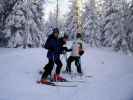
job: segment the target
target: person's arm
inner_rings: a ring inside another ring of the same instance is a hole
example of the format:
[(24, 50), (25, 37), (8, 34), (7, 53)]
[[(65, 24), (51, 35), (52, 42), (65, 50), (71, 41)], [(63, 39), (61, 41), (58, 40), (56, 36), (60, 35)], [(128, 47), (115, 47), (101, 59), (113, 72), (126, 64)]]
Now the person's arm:
[(46, 42), (44, 47), (46, 48), (44, 49), (47, 49), (51, 51), (55, 51), (56, 50), (55, 43), (53, 39), (49, 39), (49, 37)]
[(68, 52), (72, 51), (72, 49), (68, 49), (67, 47), (62, 47), (62, 50)]

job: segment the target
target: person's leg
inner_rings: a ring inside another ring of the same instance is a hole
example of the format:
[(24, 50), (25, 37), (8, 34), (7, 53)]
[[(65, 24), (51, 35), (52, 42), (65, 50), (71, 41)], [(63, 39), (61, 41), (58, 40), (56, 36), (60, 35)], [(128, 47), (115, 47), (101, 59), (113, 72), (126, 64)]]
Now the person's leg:
[(41, 80), (47, 79), (48, 75), (51, 75), (52, 70), (54, 65), (54, 61), (50, 59), (49, 60), (49, 61), (47, 65), (46, 65), (44, 69), (45, 69), (45, 70), (41, 78)]
[(66, 81), (66, 79), (60, 76), (61, 69), (62, 67), (62, 63), (60, 59), (56, 59), (55, 62), (56, 66), (57, 64), (55, 75), (54, 73), (53, 81)]
[(57, 65), (56, 70), (56, 74), (58, 74), (59, 75), (62, 67), (62, 63), (60, 59), (59, 58), (55, 60), (55, 64)]
[(71, 74), (71, 64), (74, 60), (75, 59), (71, 56), (70, 56), (67, 61), (66, 72), (70, 72)]
[(75, 64), (77, 67), (77, 71), (78, 73), (82, 74), (81, 65), (80, 61), (80, 57), (76, 57), (75, 60)]

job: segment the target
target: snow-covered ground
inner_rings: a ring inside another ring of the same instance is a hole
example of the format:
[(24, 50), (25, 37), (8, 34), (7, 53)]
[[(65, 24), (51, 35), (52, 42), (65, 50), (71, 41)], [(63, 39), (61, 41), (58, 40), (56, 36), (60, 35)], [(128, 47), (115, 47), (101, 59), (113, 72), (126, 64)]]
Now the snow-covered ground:
[[(89, 75), (93, 76), (92, 78), (88, 78), (84, 83), (72, 82), (74, 83), (64, 83), (67, 85), (71, 84), (75, 84), (79, 86), (77, 87), (52, 87), (44, 85), (36, 84), (36, 82), (40, 77), (38, 73), (38, 72), (47, 62), (46, 56), (46, 52), (45, 50), (40, 48), (38, 49), (10, 49), (0, 48), (0, 100), (133, 100), (133, 57), (128, 56), (113, 52), (105, 49), (87, 48), (85, 54), (82, 58), (82, 65), (85, 75)], [(86, 80), (82, 77), (81, 76), (81, 80)], [(75, 80), (80, 79), (80, 78), (75, 78)], [(66, 78), (70, 78), (68, 75)]]

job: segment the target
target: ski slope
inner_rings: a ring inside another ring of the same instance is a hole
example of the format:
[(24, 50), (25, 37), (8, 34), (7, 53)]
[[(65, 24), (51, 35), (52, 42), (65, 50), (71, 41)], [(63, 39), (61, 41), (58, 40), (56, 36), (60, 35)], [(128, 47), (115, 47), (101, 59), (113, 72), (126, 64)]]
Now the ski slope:
[[(46, 55), (46, 51), (45, 50), (40, 48), (36, 49), (37, 48), (31, 49), (20, 49), (0, 48), (0, 100), (133, 100), (133, 57), (131, 56), (123, 55), (119, 53), (116, 53), (107, 49), (86, 48), (86, 52), (84, 56), (82, 58), (82, 64), (83, 70), (85, 75), (89, 75), (93, 76), (92, 78), (76, 77), (72, 80), (85, 80), (85, 83), (76, 82), (70, 83), (64, 83), (65, 85), (74, 84), (78, 85), (78, 87), (54, 87), (43, 85), (36, 84), (36, 82), (40, 77), (38, 73), (38, 71), (42, 69), (43, 65), (47, 63)], [(63, 76), (67, 78), (70, 79), (72, 78), (68, 75)], [(74, 64), (73, 67), (74, 69)]]

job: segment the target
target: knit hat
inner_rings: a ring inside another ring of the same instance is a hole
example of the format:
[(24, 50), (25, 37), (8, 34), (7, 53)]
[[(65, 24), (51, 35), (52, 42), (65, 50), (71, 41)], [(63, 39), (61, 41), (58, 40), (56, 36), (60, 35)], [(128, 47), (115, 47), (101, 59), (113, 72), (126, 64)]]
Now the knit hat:
[(79, 38), (81, 38), (81, 36), (82, 38), (81, 33), (77, 33), (76, 37)]
[(58, 28), (54, 28), (53, 31), (53, 33), (59, 33), (59, 29)]

